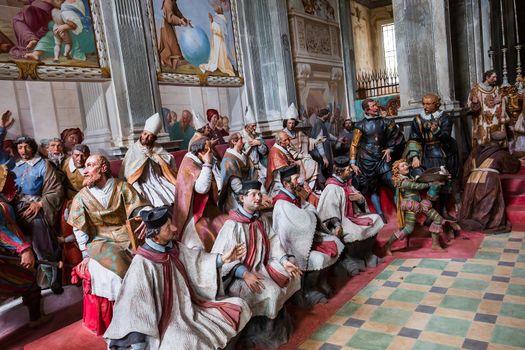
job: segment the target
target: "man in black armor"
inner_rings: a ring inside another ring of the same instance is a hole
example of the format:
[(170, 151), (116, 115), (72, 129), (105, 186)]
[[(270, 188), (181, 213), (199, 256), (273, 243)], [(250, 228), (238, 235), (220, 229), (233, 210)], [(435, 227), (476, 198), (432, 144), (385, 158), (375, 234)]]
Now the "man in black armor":
[[(441, 100), (439, 96), (434, 94), (428, 94), (423, 97), (422, 102), (424, 111), (413, 119), (411, 126), (410, 138), (406, 146), (403, 156), (412, 166), (412, 176), (416, 176), (422, 173), (426, 169), (444, 166), (450, 172), (452, 181), (441, 188), (440, 195), (433, 203), (433, 207), (440, 212), (443, 217), (448, 220), (452, 219), (448, 213), (446, 207), (450, 193), (456, 185), (455, 180), (458, 175), (458, 155), (457, 144), (454, 138), (451, 137), (452, 132), (453, 120), (439, 109), (441, 104)], [(459, 190), (455, 187), (456, 192), (459, 194)], [(455, 203), (459, 203), (458, 197)]]
[(400, 149), (404, 146), (404, 138), (401, 131), (393, 120), (380, 116), (380, 108), (377, 102), (372, 99), (366, 99), (362, 102), (362, 106), (365, 113), (365, 118), (355, 123), (355, 127), (354, 134), (350, 148), (350, 153), (351, 165), (356, 175), (355, 179), (356, 181), (355, 185), (362, 193), (366, 194), (370, 193), (371, 200), (377, 213), (381, 216), (382, 220), (386, 223), (386, 219), (382, 209), (378, 190), (380, 184), (386, 185), (394, 193), (395, 190), (392, 182), (391, 163), (393, 159), (393, 155), (398, 153)]

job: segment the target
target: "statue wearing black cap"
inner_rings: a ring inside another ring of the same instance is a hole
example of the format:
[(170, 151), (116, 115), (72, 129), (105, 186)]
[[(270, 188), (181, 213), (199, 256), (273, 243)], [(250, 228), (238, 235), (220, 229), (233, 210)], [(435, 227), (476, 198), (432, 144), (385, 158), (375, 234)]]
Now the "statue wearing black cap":
[(353, 172), (350, 160), (347, 156), (339, 156), (334, 159), (334, 169), (333, 176), (329, 178), (319, 200), (318, 209), (321, 220), (336, 236), (340, 237), (346, 246), (344, 263), (348, 273), (357, 274), (359, 270), (364, 270), (366, 266), (375, 267), (380, 260), (372, 252), (378, 232), (384, 225), (380, 216), (369, 212), (364, 196), (351, 184), (351, 180)]
[[(140, 215), (146, 227), (146, 242), (139, 248), (123, 281), (119, 297), (115, 303), (112, 322), (103, 337), (110, 339), (109, 348), (126, 348), (133, 345), (139, 348), (148, 344), (149, 349), (169, 348), (186, 349), (196, 348), (203, 349), (214, 349), (226, 347), (228, 341), (239, 333), (251, 317), (251, 313), (247, 304), (241, 298), (228, 298), (217, 300), (222, 290), (222, 279), (218, 277), (222, 265), (236, 261), (247, 253), (244, 244), (234, 244), (224, 255), (207, 253), (189, 248), (175, 241), (176, 228), (171, 221), (171, 207), (163, 206), (141, 211)], [(148, 310), (147, 316), (143, 313)]]
[[(262, 203), (261, 183), (257, 181), (244, 181), (238, 199), (240, 204), (237, 210), (230, 211), (228, 219), (219, 233), (215, 241), (212, 252), (221, 254), (227, 251), (235, 244), (245, 243), (247, 251), (246, 256), (234, 262), (224, 264), (221, 275), (228, 295), (242, 298), (247, 301), (252, 311), (253, 316), (265, 316), (258, 319), (254, 329), (247, 329), (245, 333), (252, 334), (257, 338), (250, 339), (258, 345), (263, 345), (259, 340), (269, 341), (281, 344), (287, 341), (288, 332), (281, 332), (290, 326), (289, 319), (283, 316), (286, 311), (283, 308), (284, 302), (300, 289), (300, 279), (301, 271), (292, 261), (292, 257), (288, 256), (282, 247), (278, 236), (266, 216), (258, 214)], [(268, 331), (261, 334), (261, 328)], [(265, 342), (265, 347), (269, 347)]]
[(323, 225), (318, 217), (317, 211), (314, 206), (300, 198), (299, 193), (301, 186), (299, 179), (299, 170), (297, 166), (293, 165), (280, 170), (280, 177), (283, 189), (273, 198), (274, 203), (273, 218), (273, 227), (279, 237), (283, 247), (287, 254), (295, 258), (296, 263), (304, 274), (304, 281), (300, 293), (295, 301), (305, 305), (312, 305), (318, 303), (326, 303), (331, 290), (326, 280), (327, 274), (326, 269), (335, 264), (345, 245)]

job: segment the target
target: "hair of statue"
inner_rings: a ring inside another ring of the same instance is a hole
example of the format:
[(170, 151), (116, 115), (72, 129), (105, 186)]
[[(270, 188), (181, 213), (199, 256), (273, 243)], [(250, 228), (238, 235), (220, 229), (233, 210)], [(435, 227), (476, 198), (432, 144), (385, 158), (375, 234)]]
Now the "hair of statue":
[(207, 137), (203, 137), (194, 142), (190, 147), (190, 151), (193, 155), (197, 156), (199, 153), (204, 151), (206, 147), (206, 143), (208, 140), (208, 138)]
[(324, 108), (319, 111), (318, 116), (322, 118), (323, 117), (329, 114), (330, 112), (330, 110), (326, 108)]
[(402, 158), (402, 159), (397, 160), (393, 163), (392, 168), (392, 179), (396, 187), (399, 187), (401, 179), (400, 175), (399, 167), (401, 163), (407, 162), (406, 159)]
[(375, 102), (375, 100), (370, 98), (366, 98), (366, 99), (362, 101), (362, 107), (363, 111), (365, 111), (366, 112), (369, 108), (369, 103), (374, 102)]
[(422, 100), (427, 99), (432, 99), (435, 104), (437, 104), (436, 105), (438, 109), (441, 105), (441, 99), (439, 95), (435, 94), (427, 94), (423, 96)]
[(13, 143), (16, 149), (20, 143), (21, 144), (25, 143), (29, 145), (33, 152), (34, 155), (37, 152), (38, 148), (38, 146), (36, 142), (33, 138), (26, 136), (19, 136)]
[(228, 142), (229, 148), (233, 148), (235, 145), (235, 143), (237, 143), (241, 137), (240, 133), (238, 132), (234, 132), (236, 133), (232, 133), (230, 137)]
[(284, 119), (283, 122), (283, 128), (287, 128), (287, 125), (288, 121), (293, 120), (295, 124), (296, 125), (297, 125), (297, 121), (294, 119)]
[(110, 163), (108, 159), (104, 155), (100, 154), (95, 154), (91, 156), (93, 156), (97, 158), (98, 160), (97, 164), (101, 167), (105, 165), (106, 167), (106, 172), (104, 172), (104, 174), (107, 178), (111, 178), (112, 176), (111, 172)]
[(63, 145), (64, 141), (63, 143), (63, 140), (57, 137), (52, 137), (54, 138), (49, 139), (47, 145), (49, 145), (49, 143), (54, 142), (58, 142)]
[(485, 71), (483, 74), (483, 81), (485, 81), (496, 72), (494, 69), (490, 69), (492, 70)]
[(88, 155), (90, 154), (90, 150), (88, 146), (84, 144), (77, 144), (72, 147), (72, 151), (77, 151), (83, 153), (83, 154)]

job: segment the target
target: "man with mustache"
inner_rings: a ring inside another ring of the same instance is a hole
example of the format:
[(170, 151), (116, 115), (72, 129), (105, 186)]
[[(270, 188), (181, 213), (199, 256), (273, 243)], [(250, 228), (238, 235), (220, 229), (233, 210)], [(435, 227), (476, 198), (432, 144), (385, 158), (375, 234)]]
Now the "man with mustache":
[[(139, 238), (143, 238), (144, 232), (144, 224), (139, 225), (135, 232), (129, 232), (127, 223), (131, 220), (140, 221), (139, 213), (143, 209), (151, 208), (146, 200), (127, 182), (116, 179), (111, 176), (109, 161), (104, 156), (96, 154), (91, 156), (86, 160), (84, 186), (73, 199), (67, 223), (74, 227), (75, 236), (84, 257), (83, 261), (75, 268), (75, 272), (79, 277), (84, 279), (84, 325), (101, 336), (111, 321), (111, 312), (113, 303), (119, 291), (122, 280), (131, 262), (132, 257), (129, 249), (131, 242), (130, 238), (132, 234), (137, 234)], [(91, 284), (90, 288), (86, 284)]]
[(63, 165), (64, 160), (66, 156), (64, 152), (64, 145), (61, 139), (59, 138), (53, 138), (49, 140), (47, 147), (47, 155), (48, 159), (56, 165), (57, 169), (61, 169)]
[[(17, 175), (16, 182), (20, 190), (15, 206), (19, 224), (23, 232), (31, 238), (32, 245), (38, 259), (58, 262), (60, 255), (55, 233), (58, 223), (58, 219), (64, 198), (64, 189), (62, 183), (62, 178), (58, 173), (54, 165), (48, 160), (42, 158), (37, 152), (38, 146), (33, 138), (22, 136), (15, 140), (15, 146), (20, 158), (17, 162), (13, 172)], [(59, 294), (63, 292), (59, 274), (60, 270), (55, 267), (44, 266), (43, 270), (53, 291)]]
[(126, 180), (142, 195), (151, 203), (155, 206), (172, 205), (174, 201), (177, 171), (174, 157), (156, 142), (157, 136), (162, 127), (162, 120), (159, 114), (157, 113), (147, 119), (142, 133), (138, 141), (133, 144), (127, 152), (121, 166), (121, 173)]

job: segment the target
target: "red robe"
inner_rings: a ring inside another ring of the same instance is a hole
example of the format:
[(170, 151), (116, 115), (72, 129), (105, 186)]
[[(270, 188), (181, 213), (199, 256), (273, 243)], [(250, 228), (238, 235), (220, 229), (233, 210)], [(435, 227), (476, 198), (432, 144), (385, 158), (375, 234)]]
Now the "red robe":
[(274, 146), (270, 149), (268, 157), (267, 175), (265, 183), (265, 187), (268, 191), (270, 189), (274, 176), (274, 172), (284, 167), (288, 166), (292, 164), (292, 160), (277, 147)]

